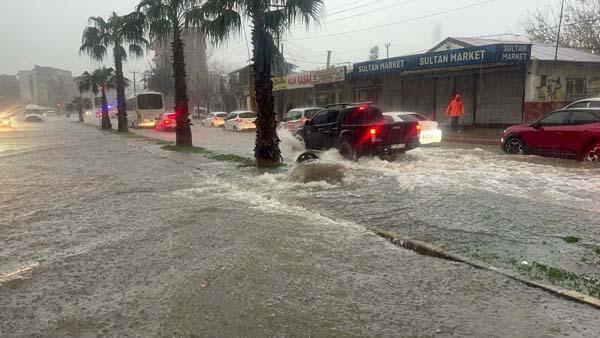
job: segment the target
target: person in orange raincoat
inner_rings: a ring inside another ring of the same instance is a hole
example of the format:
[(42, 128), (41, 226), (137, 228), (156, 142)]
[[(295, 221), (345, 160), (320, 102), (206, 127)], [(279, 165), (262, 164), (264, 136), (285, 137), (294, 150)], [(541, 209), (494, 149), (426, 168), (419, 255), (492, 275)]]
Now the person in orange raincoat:
[(464, 106), (463, 102), (461, 99), (459, 94), (456, 94), (455, 99), (451, 100), (446, 109), (445, 115), (452, 118), (451, 126), (453, 131), (459, 131), (459, 118), (465, 115)]

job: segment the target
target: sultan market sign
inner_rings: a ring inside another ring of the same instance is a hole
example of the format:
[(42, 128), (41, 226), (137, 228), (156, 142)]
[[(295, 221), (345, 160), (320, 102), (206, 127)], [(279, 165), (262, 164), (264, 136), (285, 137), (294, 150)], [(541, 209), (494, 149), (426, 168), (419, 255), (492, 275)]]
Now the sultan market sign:
[(489, 64), (499, 63), (502, 64), (517, 64), (529, 62), (531, 58), (531, 45), (525, 44), (496, 44), (489, 45), (422, 54), (358, 63), (354, 65), (353, 72), (353, 76), (366, 76), (372, 74), (422, 70), (427, 69)]

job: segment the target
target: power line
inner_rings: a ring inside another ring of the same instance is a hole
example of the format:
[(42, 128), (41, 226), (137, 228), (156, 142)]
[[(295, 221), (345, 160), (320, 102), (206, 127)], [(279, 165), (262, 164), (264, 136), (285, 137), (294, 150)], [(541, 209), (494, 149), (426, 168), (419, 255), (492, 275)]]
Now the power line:
[(481, 6), (495, 1), (497, 0), (488, 0), (466, 6), (456, 8), (439, 12), (433, 13), (426, 15), (385, 24), (367, 27), (362, 29), (353, 30), (323, 35), (297, 39), (292, 39), (297, 41), (323, 38), (343, 35), (371, 30), (410, 22), (417, 21), (423, 19), (442, 15), (476, 7)]
[(333, 10), (337, 10), (337, 9), (346, 7), (354, 4), (357, 3), (364, 1), (366, 0), (354, 0), (356, 1), (352, 1), (347, 3), (346, 4), (330, 8)]
[(409, 0), (407, 1), (401, 2), (382, 8), (380, 8), (360, 13), (344, 17), (330, 21), (326, 21), (325, 23), (332, 23), (341, 21), (365, 15), (384, 10), (387, 10), (393, 7), (395, 7), (407, 4), (413, 3), (420, 0)]
[(330, 15), (334, 15), (346, 12), (368, 6), (374, 4), (380, 3), (387, 0), (375, 0), (368, 3), (359, 5), (348, 9), (342, 10), (336, 12), (328, 13)]

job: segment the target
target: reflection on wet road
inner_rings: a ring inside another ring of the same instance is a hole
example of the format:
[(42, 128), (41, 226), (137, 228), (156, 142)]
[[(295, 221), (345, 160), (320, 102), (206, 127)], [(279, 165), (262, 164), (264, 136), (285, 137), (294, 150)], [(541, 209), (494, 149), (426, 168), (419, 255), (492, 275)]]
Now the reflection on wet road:
[[(402, 250), (366, 231), (365, 224), (392, 225), (422, 230), (425, 236), (428, 222), (439, 229), (442, 238), (457, 233), (472, 234), (475, 241), (494, 231), (473, 222), (466, 223), (464, 213), (486, 219), (467, 206), (497, 198), (497, 208), (506, 207), (510, 196), (483, 189), (472, 195), (477, 183), (470, 181), (455, 194), (442, 194), (451, 177), (434, 182), (436, 168), (426, 161), (442, 161), (444, 152), (456, 154), (464, 150), (423, 149), (394, 164), (368, 160), (350, 164), (342, 182), (290, 182), (286, 169), (267, 173), (225, 162), (207, 160), (200, 154), (170, 152), (142, 139), (130, 138), (52, 119), (46, 123), (0, 136), (0, 168), (3, 190), (0, 199), (0, 275), (5, 276), (37, 262), (36, 267), (19, 274), (20, 280), (0, 285), (0, 337), (35, 336), (377, 336), (552, 336), (563, 335), (596, 337), (600, 329), (597, 309), (567, 301), (496, 274)], [(582, 211), (597, 199), (567, 191), (564, 171), (596, 170), (565, 166), (553, 173), (564, 181), (553, 184), (570, 199), (579, 198)], [(575, 247), (583, 247), (590, 233), (587, 229)], [(553, 193), (543, 196), (539, 206), (547, 206)], [(461, 208), (457, 197), (450, 201), (447, 196), (460, 196), (466, 201)], [(439, 224), (446, 213), (456, 220)], [(485, 224), (507, 228), (502, 220)], [(464, 151), (464, 156), (476, 156), (479, 150)], [(579, 217), (593, 217), (593, 211), (585, 210)], [(431, 208), (438, 203), (443, 205), (442, 213)], [(331, 161), (338, 161), (335, 154), (327, 154)], [(451, 159), (458, 169), (460, 159)], [(497, 161), (513, 159), (498, 157)]]

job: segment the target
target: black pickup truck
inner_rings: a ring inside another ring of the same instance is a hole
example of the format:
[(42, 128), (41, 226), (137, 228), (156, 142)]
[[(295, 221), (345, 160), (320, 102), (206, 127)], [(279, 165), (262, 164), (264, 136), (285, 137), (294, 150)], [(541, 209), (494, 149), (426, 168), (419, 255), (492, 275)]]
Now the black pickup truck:
[(302, 138), (307, 149), (314, 150), (327, 150), (333, 148), (337, 148), (343, 157), (354, 160), (362, 156), (378, 156), (385, 159), (394, 160), (396, 156), (419, 146), (419, 139), (420, 127), (418, 122), (395, 122), (390, 119), (386, 119), (379, 108), (371, 104), (341, 104), (329, 106), (317, 114), (310, 120), (306, 121), (305, 125), (298, 130), (298, 137)]

